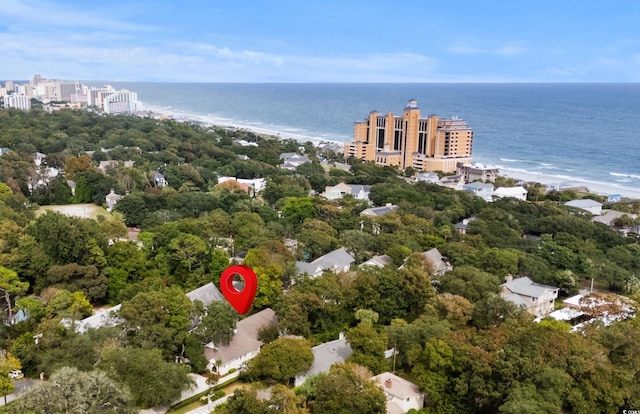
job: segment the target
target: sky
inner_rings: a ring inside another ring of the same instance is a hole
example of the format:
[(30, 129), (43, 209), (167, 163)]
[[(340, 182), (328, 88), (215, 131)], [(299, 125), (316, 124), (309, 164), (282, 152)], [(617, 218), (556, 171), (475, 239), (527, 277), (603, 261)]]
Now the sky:
[(170, 0), (0, 0), (0, 79), (25, 80), (37, 73), (49, 79), (175, 82), (640, 82), (640, 2), (636, 0), (469, 0), (447, 1), (420, 0), (408, 2), (373, 0)]

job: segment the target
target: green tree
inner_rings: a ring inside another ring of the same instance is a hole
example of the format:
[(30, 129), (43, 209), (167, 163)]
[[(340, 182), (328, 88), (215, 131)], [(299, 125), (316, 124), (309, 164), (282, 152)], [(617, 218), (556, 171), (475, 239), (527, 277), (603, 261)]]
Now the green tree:
[(192, 333), (204, 344), (211, 342), (217, 345), (228, 345), (233, 338), (237, 320), (238, 320), (238, 313), (226, 302), (221, 302), (215, 301), (205, 308), (200, 301), (196, 301), (194, 305), (195, 312), (200, 321), (198, 325)]
[(249, 368), (245, 374), (247, 378), (271, 378), (289, 385), (290, 381), (298, 374), (305, 372), (312, 366), (314, 358), (310, 345), (305, 339), (286, 337), (282, 337), (271, 343), (264, 346), (259, 354), (249, 362)]
[(28, 389), (23, 396), (14, 403), (13, 408), (15, 412), (41, 414), (53, 413), (88, 414), (118, 414), (135, 413), (128, 391), (109, 378), (103, 373), (98, 371), (92, 372), (83, 372), (73, 368), (66, 367), (61, 369), (52, 375), (49, 381), (41, 382)]
[(14, 305), (11, 297), (20, 296), (26, 292), (29, 286), (29, 283), (20, 281), (16, 272), (6, 268), (4, 266), (0, 266), (0, 294), (3, 295), (6, 304), (7, 320), (9, 324), (13, 324), (13, 311)]
[(142, 407), (165, 406), (173, 402), (180, 397), (181, 392), (193, 383), (184, 366), (163, 360), (161, 351), (157, 349), (140, 349), (129, 347), (112, 349), (104, 353), (100, 366), (111, 376), (129, 388), (137, 405)]
[(387, 349), (388, 337), (384, 331), (380, 333), (372, 327), (362, 323), (357, 326), (348, 330), (345, 335), (348, 343), (349, 343), (353, 352), (348, 361), (364, 366), (376, 373), (380, 373), (388, 370), (389, 366), (388, 361), (385, 360), (384, 353)]
[(382, 389), (370, 380), (371, 374), (364, 368), (354, 364), (335, 364), (327, 376), (320, 378), (316, 388), (316, 396), (315, 403), (312, 407), (312, 413), (323, 413), (346, 414), (356, 413), (365, 414), (381, 414), (386, 412), (386, 399)]
[(124, 318), (123, 326), (127, 329), (127, 339), (130, 344), (147, 349), (161, 349), (166, 359), (172, 360), (183, 342), (190, 324), (191, 302), (179, 288), (167, 288), (162, 291), (139, 292), (129, 301), (123, 302), (119, 312), (120, 317)]
[(10, 353), (3, 349), (0, 353), (0, 390), (4, 398), (4, 404), (6, 405), (7, 401), (6, 399), (6, 395), (11, 394), (15, 388), (15, 384), (9, 376), (10, 372), (14, 370), (19, 370), (22, 366), (19, 360), (14, 356)]

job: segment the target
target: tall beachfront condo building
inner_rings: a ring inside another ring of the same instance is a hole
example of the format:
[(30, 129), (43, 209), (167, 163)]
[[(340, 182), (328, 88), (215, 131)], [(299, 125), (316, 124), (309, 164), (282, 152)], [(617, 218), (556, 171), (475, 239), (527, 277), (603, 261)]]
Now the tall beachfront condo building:
[(420, 116), (420, 110), (417, 106), (417, 101), (412, 99), (408, 103), (401, 117), (390, 113), (385, 115), (373, 110), (365, 120), (354, 123), (354, 138), (352, 142), (345, 145), (345, 156), (357, 158), (384, 166), (397, 166), (403, 170), (408, 167), (421, 171), (432, 171), (455, 172), (458, 163), (472, 163), (473, 131), (466, 122), (456, 117), (445, 119), (432, 114), (425, 118)]
[(109, 114), (116, 114), (131, 113), (137, 111), (139, 106), (137, 99), (137, 93), (126, 90), (122, 90), (114, 93), (104, 98), (103, 105), (103, 112)]
[(10, 94), (5, 97), (5, 108), (14, 108), (22, 110), (31, 110), (31, 98), (25, 95)]

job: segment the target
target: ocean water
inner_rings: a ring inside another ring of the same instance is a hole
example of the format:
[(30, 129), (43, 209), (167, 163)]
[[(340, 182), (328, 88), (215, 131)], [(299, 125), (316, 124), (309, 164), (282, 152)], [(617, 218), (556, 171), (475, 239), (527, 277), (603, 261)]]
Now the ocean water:
[(328, 84), (224, 84), (114, 82), (112, 86), (136, 91), (145, 108), (168, 112), (180, 117), (189, 118), (220, 125), (239, 126), (288, 138), (345, 142), (352, 140), (353, 121), (362, 121), (371, 110), (400, 114), (409, 99), (416, 99), (423, 115), (436, 114), (442, 117), (456, 116), (465, 120), (474, 130), (473, 160), (477, 162), (499, 167), (513, 177), (519, 173), (544, 177), (547, 182), (584, 184), (607, 188), (609, 193), (640, 192), (640, 88), (640, 84), (616, 83), (564, 84)]

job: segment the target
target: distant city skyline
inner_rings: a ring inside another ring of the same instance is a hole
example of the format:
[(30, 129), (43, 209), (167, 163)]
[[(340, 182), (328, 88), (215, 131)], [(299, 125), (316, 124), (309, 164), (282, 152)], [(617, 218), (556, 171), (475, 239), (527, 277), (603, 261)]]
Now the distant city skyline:
[(75, 0), (3, 0), (0, 9), (0, 54), (3, 58), (0, 79), (25, 80), (36, 72), (52, 79), (84, 80), (194, 82), (640, 82), (640, 31), (636, 28), (640, 17), (640, 3), (630, 0), (611, 2), (591, 0), (490, 1), (422, 2), (402, 3), (386, 1), (343, 1), (303, 2), (292, 0), (219, 2), (199, 0), (167, 1), (137, 0), (105, 2), (90, 2)]

